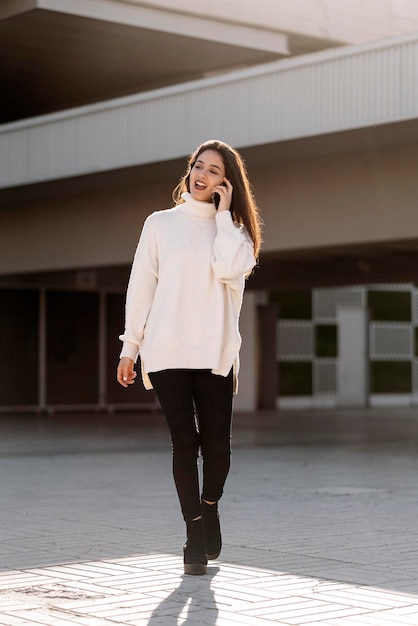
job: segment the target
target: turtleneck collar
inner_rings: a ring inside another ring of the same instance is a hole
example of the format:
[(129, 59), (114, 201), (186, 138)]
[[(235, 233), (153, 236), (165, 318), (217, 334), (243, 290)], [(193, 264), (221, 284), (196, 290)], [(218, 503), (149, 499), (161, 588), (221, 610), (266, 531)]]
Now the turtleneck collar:
[(181, 212), (192, 216), (200, 219), (209, 220), (214, 220), (216, 215), (216, 211), (215, 207), (213, 203), (208, 203), (196, 200), (192, 196), (189, 192), (182, 193), (182, 198), (184, 199), (184, 203), (177, 205), (176, 209)]

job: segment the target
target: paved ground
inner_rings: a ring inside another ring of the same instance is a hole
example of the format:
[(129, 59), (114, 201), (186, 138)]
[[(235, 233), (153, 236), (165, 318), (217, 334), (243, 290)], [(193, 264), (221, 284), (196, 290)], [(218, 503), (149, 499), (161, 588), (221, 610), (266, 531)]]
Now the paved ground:
[(182, 576), (183, 524), (172, 484), (169, 441), (160, 414), (149, 415), (0, 416), (0, 478), (2, 505), (0, 512), (0, 625), (110, 626), (115, 624), (169, 626), (289, 625), (358, 626), (418, 625), (418, 411), (374, 411), (362, 412), (261, 413), (254, 415), (238, 415), (235, 421), (233, 464), (221, 510), (225, 546), (220, 559), (211, 564), (205, 577)]

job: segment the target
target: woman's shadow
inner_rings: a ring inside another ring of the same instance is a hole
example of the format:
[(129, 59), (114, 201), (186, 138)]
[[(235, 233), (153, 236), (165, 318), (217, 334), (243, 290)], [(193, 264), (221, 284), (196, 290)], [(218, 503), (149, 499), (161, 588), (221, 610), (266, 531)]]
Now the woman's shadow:
[(218, 614), (218, 610), (211, 584), (213, 578), (219, 571), (219, 566), (209, 566), (207, 570), (207, 574), (203, 576), (195, 576), (183, 575), (180, 585), (169, 594), (154, 610), (149, 619), (148, 624), (152, 625), (154, 620), (158, 620), (164, 617), (164, 624), (168, 626), (170, 625), (177, 626), (179, 617), (183, 617), (182, 626), (196, 626), (202, 623), (202, 612), (204, 612), (204, 620), (205, 626), (216, 625)]

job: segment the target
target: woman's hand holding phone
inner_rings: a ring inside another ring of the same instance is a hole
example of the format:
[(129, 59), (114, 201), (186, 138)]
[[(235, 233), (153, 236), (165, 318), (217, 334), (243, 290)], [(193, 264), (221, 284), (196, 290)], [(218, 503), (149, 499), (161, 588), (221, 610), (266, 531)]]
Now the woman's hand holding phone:
[(213, 188), (212, 199), (214, 203), (217, 210), (220, 211), (229, 210), (230, 208), (232, 197), (233, 187), (229, 180), (225, 176), (224, 182), (218, 185)]

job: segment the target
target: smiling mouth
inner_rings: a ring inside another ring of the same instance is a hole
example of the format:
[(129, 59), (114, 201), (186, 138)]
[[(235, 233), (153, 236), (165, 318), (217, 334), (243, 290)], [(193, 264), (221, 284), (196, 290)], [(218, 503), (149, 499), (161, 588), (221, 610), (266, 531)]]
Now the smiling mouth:
[(195, 184), (195, 188), (199, 190), (205, 190), (207, 187), (208, 186), (204, 184), (199, 181), (196, 181)]

